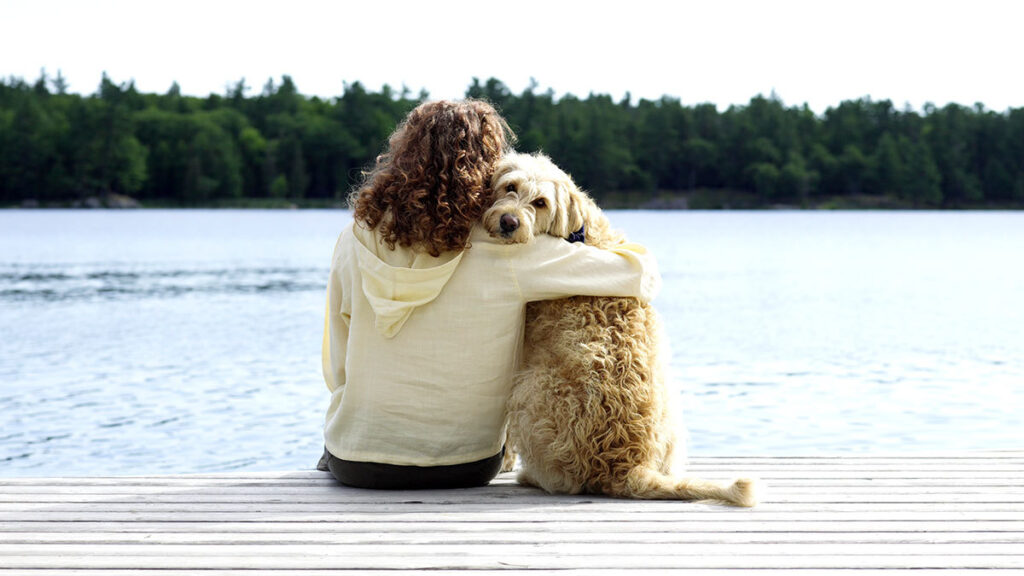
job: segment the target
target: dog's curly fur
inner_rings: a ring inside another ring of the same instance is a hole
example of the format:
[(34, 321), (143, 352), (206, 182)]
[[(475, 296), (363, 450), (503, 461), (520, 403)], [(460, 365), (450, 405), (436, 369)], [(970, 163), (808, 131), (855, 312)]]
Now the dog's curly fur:
[[(537, 486), (553, 493), (598, 493), (612, 496), (643, 499), (718, 500), (741, 506), (755, 505), (754, 480), (740, 479), (730, 484), (673, 476), (673, 468), (682, 459), (665, 384), (659, 320), (653, 308), (633, 298), (599, 297), (574, 297), (528, 305), (523, 366), (517, 373), (508, 406), (510, 443), (521, 459), (520, 483)], [(491, 183), (496, 200), (482, 219), (490, 235), (509, 243), (527, 242), (536, 235), (549, 234), (563, 238), (583, 227), (587, 244), (606, 249), (624, 241), (590, 197), (578, 189), (570, 178), (545, 156), (510, 153), (497, 164)]]

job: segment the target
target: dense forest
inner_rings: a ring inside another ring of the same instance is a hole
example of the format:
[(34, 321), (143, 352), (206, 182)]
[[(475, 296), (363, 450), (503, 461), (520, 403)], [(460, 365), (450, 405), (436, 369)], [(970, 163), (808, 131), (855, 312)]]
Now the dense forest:
[[(819, 115), (804, 106), (785, 106), (776, 96), (756, 96), (746, 105), (719, 111), (714, 104), (682, 105), (678, 99), (616, 101), (607, 95), (555, 97), (553, 90), (539, 93), (534, 85), (515, 95), (499, 79), (473, 80), (465, 96), (487, 99), (499, 108), (518, 136), (518, 150), (546, 152), (587, 190), (607, 205), (659, 207), (758, 207), (782, 205), (812, 207), (1024, 207), (1024, 107), (995, 113), (979, 105), (926, 106), (921, 112), (870, 99), (845, 101)], [(358, 83), (346, 84), (339, 98), (304, 97), (290, 77), (269, 81), (253, 96), (244, 81), (204, 98), (182, 95), (176, 83), (164, 94), (139, 93), (133, 82), (116, 83), (105, 75), (94, 95), (69, 94), (65, 77), (43, 74), (34, 84), (14, 77), (0, 82), (0, 206), (82, 205), (127, 195), (148, 206), (333, 205), (343, 201), (362, 170), (373, 161), (398, 120), (427, 95), (385, 87), (374, 93)]]

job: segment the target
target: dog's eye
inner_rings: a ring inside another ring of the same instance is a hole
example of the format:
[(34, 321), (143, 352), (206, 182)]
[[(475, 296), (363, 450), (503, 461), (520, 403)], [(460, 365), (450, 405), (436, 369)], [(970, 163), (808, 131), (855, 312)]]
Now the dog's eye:
[(506, 192), (508, 193), (512, 193), (516, 192), (516, 185), (511, 183), (506, 186)]
[(540, 198), (533, 201), (532, 204), (535, 208), (537, 208), (541, 209), (546, 207), (548, 205), (547, 204), (545, 200), (546, 199)]

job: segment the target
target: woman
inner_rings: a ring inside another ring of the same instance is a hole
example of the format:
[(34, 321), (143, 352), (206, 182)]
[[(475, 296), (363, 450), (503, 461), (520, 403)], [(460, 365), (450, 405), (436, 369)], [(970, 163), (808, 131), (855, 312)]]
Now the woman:
[(499, 472), (503, 450), (505, 407), (522, 340), (526, 301), (582, 295), (652, 298), (661, 283), (652, 256), (639, 245), (625, 245), (609, 252), (543, 235), (526, 244), (507, 245), (492, 240), (478, 224), (490, 201), (489, 183), (494, 165), (513, 138), (505, 121), (484, 101), (428, 102), (415, 108), (390, 137), (388, 148), (350, 200), (354, 219), (335, 245), (328, 290), (323, 349), (323, 372), (331, 397), (324, 430), (325, 452), (320, 468), (327, 469), (342, 483), (358, 487), (395, 489), (480, 486), (489, 482)]

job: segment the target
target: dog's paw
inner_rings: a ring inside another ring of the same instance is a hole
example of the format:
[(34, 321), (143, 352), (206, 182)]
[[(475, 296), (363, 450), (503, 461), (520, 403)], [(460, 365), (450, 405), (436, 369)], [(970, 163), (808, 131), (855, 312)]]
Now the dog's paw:
[(501, 467), (500, 472), (504, 473), (513, 471), (515, 468), (516, 460), (516, 456), (515, 452), (507, 448), (502, 459), (502, 463)]

